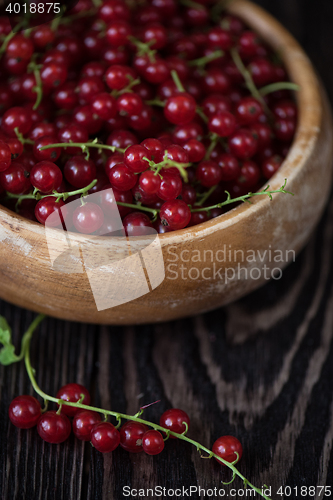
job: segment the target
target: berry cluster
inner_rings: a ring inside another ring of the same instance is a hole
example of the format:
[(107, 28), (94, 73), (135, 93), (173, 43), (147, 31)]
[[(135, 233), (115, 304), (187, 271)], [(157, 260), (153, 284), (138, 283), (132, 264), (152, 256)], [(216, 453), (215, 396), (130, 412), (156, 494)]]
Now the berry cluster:
[[(163, 437), (162, 433), (155, 429), (150, 429), (143, 423), (133, 420), (129, 420), (119, 429), (106, 420), (102, 421), (100, 414), (94, 411), (61, 404), (58, 411), (46, 411), (42, 413), (41, 405), (36, 398), (28, 395), (23, 395), (15, 398), (11, 403), (9, 409), (9, 418), (16, 427), (23, 429), (28, 429), (37, 425), (37, 432), (43, 440), (49, 443), (58, 444), (64, 442), (69, 436), (72, 429), (75, 436), (82, 441), (89, 441), (99, 452), (106, 453), (114, 451), (119, 445), (128, 452), (137, 453), (144, 451), (147, 455), (157, 455), (163, 451), (165, 441), (168, 437), (177, 438), (170, 433), (184, 434), (189, 430), (190, 420), (187, 414), (182, 410), (173, 408), (163, 413), (160, 418), (159, 426), (169, 431), (167, 437)], [(236, 463), (242, 457), (242, 447), (238, 439), (232, 436), (223, 436), (214, 442), (212, 450), (215, 454), (230, 463)], [(79, 384), (71, 383), (62, 387), (57, 394), (57, 399), (75, 403), (79, 402), (85, 405), (90, 405), (90, 395), (86, 388)], [(73, 417), (72, 425), (68, 417)]]
[[(55, 397), (48, 395), (40, 389), (37, 383), (34, 370), (31, 365), (30, 356), (30, 344), (34, 332), (43, 319), (44, 315), (40, 315), (35, 318), (22, 338), (20, 355), (15, 354), (15, 347), (12, 343), (11, 336), (11, 330), (5, 318), (0, 316), (0, 344), (4, 345), (0, 351), (0, 364), (7, 365), (18, 362), (24, 359), (26, 370), (33, 388), (45, 402), (43, 411), (37, 399), (29, 395), (23, 395), (15, 398), (11, 403), (9, 409), (9, 418), (16, 427), (27, 429), (37, 426), (37, 433), (48, 443), (61, 443), (69, 437), (72, 428), (77, 439), (88, 441), (100, 452), (107, 453), (117, 448), (119, 444), (124, 449), (133, 453), (144, 452), (150, 455), (156, 455), (162, 452), (167, 439), (179, 439), (195, 446), (202, 458), (205, 453), (204, 458), (213, 458), (230, 469), (233, 475), (231, 482), (238, 476), (243, 482), (245, 488), (250, 487), (266, 500), (270, 500), (263, 491), (252, 484), (243, 476), (235, 466), (242, 456), (242, 446), (238, 439), (232, 436), (222, 436), (215, 441), (211, 450), (187, 436), (190, 425), (190, 420), (187, 414), (182, 410), (174, 408), (167, 410), (161, 416), (158, 424), (140, 418), (145, 409), (159, 401), (141, 407), (138, 413), (134, 415), (128, 415), (105, 409), (90, 406), (90, 394), (84, 386), (74, 383), (67, 384), (60, 389)], [(58, 407), (57, 411), (47, 411), (49, 402), (56, 403)], [(117, 420), (116, 427), (106, 420), (111, 416)], [(128, 421), (122, 425), (122, 420)]]
[[(82, 194), (100, 192), (101, 204), (83, 203), (74, 214), (64, 210), (66, 227), (87, 234), (109, 233), (108, 209), (111, 202), (102, 193), (111, 186), (128, 234), (136, 228), (152, 227), (160, 233), (186, 228), (220, 215), (224, 210), (219, 206), (229, 195), (236, 200), (250, 191), (255, 191), (276, 172), (288, 152), (296, 130), (297, 109), (291, 93), (297, 86), (287, 81), (287, 73), (278, 58), (253, 31), (249, 29), (237, 18), (219, 10), (213, 0), (182, 1), (170, 0), (149, 0), (142, 2), (79, 0), (75, 7), (64, 16), (36, 27), (29, 27), (27, 18), (20, 22), (21, 32), (13, 33), (7, 18), (0, 18), (0, 72), (3, 82), (0, 86), (0, 191), (2, 203), (30, 219), (45, 224), (47, 217)], [(89, 190), (76, 193), (92, 184)]]

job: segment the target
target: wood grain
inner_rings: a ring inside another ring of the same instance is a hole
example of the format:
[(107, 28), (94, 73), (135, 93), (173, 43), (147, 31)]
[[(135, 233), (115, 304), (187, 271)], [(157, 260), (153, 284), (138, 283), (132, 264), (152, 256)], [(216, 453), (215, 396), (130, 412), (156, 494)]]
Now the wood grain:
[[(94, 403), (122, 411), (135, 412), (141, 404), (161, 399), (161, 403), (147, 410), (146, 417), (157, 421), (161, 412), (173, 405), (183, 407), (191, 417), (191, 436), (210, 446), (220, 434), (235, 434), (243, 443), (244, 455), (239, 467), (242, 473), (258, 486), (265, 483), (275, 490), (281, 485), (298, 486), (333, 485), (333, 261), (333, 198), (306, 248), (285, 272), (282, 279), (271, 283), (234, 304), (204, 315), (156, 326), (112, 327), (79, 324), (47, 319), (32, 344), (32, 358), (39, 382), (45, 391), (54, 394), (62, 383), (76, 381), (86, 384), (92, 392)], [(204, 487), (222, 486), (220, 481), (231, 477), (214, 462), (202, 460), (194, 449), (184, 443), (169, 441), (162, 455), (153, 458), (142, 455), (131, 456), (119, 448), (112, 455), (102, 456), (87, 444), (81, 444), (71, 437), (68, 443), (59, 446), (42, 444), (35, 430), (19, 431), (8, 422), (7, 413), (9, 402), (15, 395), (32, 392), (22, 364), (0, 369), (0, 498), (6, 500), (116, 500), (123, 499), (122, 489), (125, 484), (138, 488), (160, 485), (171, 488), (193, 485)], [(302, 42), (319, 70), (328, 90), (333, 89), (333, 45), (332, 41), (333, 5), (323, 0), (281, 0), (277, 2), (261, 0), (260, 4), (274, 13)], [(16, 345), (34, 314), (2, 302), (0, 309), (12, 326)], [(301, 497), (291, 493), (291, 499), (324, 497)], [(231, 487), (242, 487), (237, 480)], [(284, 498), (273, 493), (274, 500)]]

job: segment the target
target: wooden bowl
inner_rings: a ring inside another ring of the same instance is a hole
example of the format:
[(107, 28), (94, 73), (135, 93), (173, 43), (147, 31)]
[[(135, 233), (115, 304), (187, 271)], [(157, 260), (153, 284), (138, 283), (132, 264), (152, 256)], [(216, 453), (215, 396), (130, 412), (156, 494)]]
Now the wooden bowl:
[[(60, 231), (52, 230), (48, 235), (49, 241), (60, 257), (52, 270), (44, 226), (22, 218), (3, 207), (0, 212), (1, 221), (0, 236), (0, 297), (24, 308), (69, 320), (109, 324), (134, 324), (164, 321), (204, 312), (236, 300), (265, 283), (272, 273), (277, 279), (281, 271), (294, 257), (306, 243), (322, 213), (330, 191), (332, 172), (332, 124), (330, 107), (324, 91), (309, 60), (297, 42), (277, 21), (259, 7), (244, 0), (233, 0), (228, 10), (242, 19), (262, 36), (281, 56), (292, 80), (300, 86), (297, 98), (299, 109), (299, 121), (295, 141), (283, 165), (270, 181), (271, 189), (277, 189), (288, 179), (287, 189), (296, 195), (276, 194), (271, 202), (267, 196), (255, 198), (253, 205), (244, 204), (217, 218), (191, 228), (159, 236), (165, 267), (165, 278), (160, 285), (140, 297), (140, 277), (133, 272), (130, 284), (137, 299), (120, 304), (126, 295), (128, 274), (113, 273), (112, 288), (118, 290), (119, 305), (98, 311), (87, 274), (74, 267), (67, 269), (61, 263), (62, 241)], [(118, 238), (94, 237), (91, 244), (98, 254), (102, 251), (117, 258), (126, 257)], [(150, 270), (157, 271), (161, 262), (156, 254), (149, 263)], [(75, 234), (72, 239), (79, 243), (83, 237)]]

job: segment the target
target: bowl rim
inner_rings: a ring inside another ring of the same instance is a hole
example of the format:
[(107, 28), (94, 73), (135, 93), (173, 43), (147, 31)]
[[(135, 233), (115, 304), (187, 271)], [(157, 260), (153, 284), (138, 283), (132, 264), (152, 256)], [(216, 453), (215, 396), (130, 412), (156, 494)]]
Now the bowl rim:
[[(286, 179), (288, 180), (287, 189), (313, 150), (319, 134), (323, 111), (318, 104), (321, 99), (317, 78), (310, 61), (301, 47), (292, 35), (270, 14), (262, 8), (248, 0), (232, 0), (226, 7), (227, 12), (237, 16), (260, 35), (274, 50), (278, 51), (287, 70), (289, 79), (300, 87), (296, 95), (296, 99), (299, 114), (295, 137), (288, 153), (281, 166), (271, 179), (262, 186), (263, 189), (269, 184), (272, 190), (280, 189)], [(205, 236), (224, 229), (252, 215), (260, 210), (267, 210), (270, 200), (268, 196), (258, 197), (252, 199), (252, 204), (244, 203), (211, 220), (186, 228), (162, 234), (158, 234), (161, 246), (176, 245), (186, 240)], [(45, 235), (45, 227), (39, 223), (26, 218), (1, 205), (0, 214), (5, 215), (6, 222), (10, 225), (20, 223), (24, 228), (36, 234)], [(104, 243), (111, 240), (108, 236), (86, 235), (81, 236), (94, 236), (94, 241), (99, 240)], [(56, 228), (47, 228), (51, 235), (54, 230), (54, 237), (60, 230)], [(75, 236), (80, 234), (68, 232)], [(115, 242), (118, 238), (111, 238)]]

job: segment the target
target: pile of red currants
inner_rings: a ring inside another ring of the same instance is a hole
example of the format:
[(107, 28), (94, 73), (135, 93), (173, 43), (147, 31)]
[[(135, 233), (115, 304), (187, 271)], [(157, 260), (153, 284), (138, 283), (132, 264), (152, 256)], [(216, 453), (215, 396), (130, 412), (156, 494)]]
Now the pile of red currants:
[[(163, 451), (166, 437), (175, 438), (172, 434), (167, 435), (167, 431), (182, 434), (188, 431), (190, 424), (190, 420), (187, 414), (182, 410), (173, 408), (166, 411), (161, 415), (159, 425), (166, 430), (164, 437), (159, 430), (151, 429), (143, 423), (135, 420), (129, 420), (118, 429), (108, 421), (102, 421), (100, 413), (93, 411), (63, 404), (59, 407), (58, 411), (46, 411), (42, 413), (41, 405), (33, 396), (23, 395), (15, 398), (11, 403), (9, 409), (9, 418), (17, 428), (28, 429), (37, 425), (37, 432), (45, 442), (57, 444), (64, 442), (69, 436), (72, 429), (75, 436), (82, 441), (89, 441), (99, 452), (108, 453), (116, 449), (119, 445), (128, 452), (137, 453), (143, 451), (149, 455), (157, 455)], [(212, 450), (215, 454), (230, 463), (236, 462), (242, 457), (242, 447), (238, 439), (232, 436), (222, 436), (214, 444)], [(85, 405), (90, 405), (90, 394), (84, 386), (73, 382), (62, 387), (57, 394), (57, 399), (73, 403), (79, 402)], [(72, 425), (68, 417), (73, 417)], [(153, 423), (149, 424), (154, 427)]]
[[(239, 19), (222, 10), (216, 0), (147, 0), (143, 2), (79, 0), (75, 7), (63, 16), (39, 26), (29, 26), (29, 19), (18, 20), (22, 29), (14, 35), (7, 17), (0, 18), (0, 202), (30, 220), (44, 223), (51, 214), (62, 209), (66, 228), (88, 234), (107, 234), (112, 232), (110, 200), (103, 192), (112, 187), (126, 233), (135, 234), (136, 228), (153, 228), (162, 233), (195, 225), (221, 215), (225, 209), (220, 206), (227, 198), (238, 199), (250, 191), (256, 191), (277, 171), (287, 154), (295, 134), (297, 119), (297, 108), (293, 98), (292, 85), (278, 56), (251, 30)], [(82, 204), (74, 213), (66, 210), (66, 205), (82, 195)], [(85, 196), (100, 192), (100, 204), (84, 202)]]

